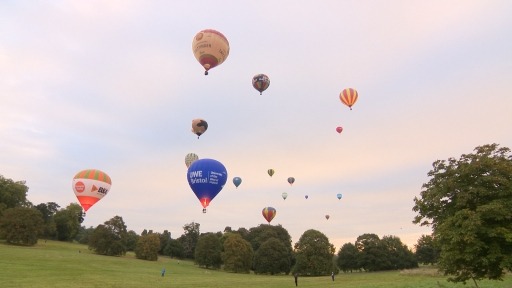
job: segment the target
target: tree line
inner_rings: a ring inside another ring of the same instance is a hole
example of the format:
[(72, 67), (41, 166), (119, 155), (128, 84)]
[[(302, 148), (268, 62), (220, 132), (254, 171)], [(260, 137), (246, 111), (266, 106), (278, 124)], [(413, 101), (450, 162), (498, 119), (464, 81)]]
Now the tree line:
[(299, 273), (303, 275), (327, 275), (333, 272), (375, 271), (416, 268), (419, 263), (434, 264), (454, 282), (464, 282), (471, 280), (478, 286), (477, 281), (483, 279), (500, 280), (512, 267), (512, 158), (510, 149), (495, 144), (476, 147), (473, 154), (464, 154), (458, 159), (437, 160), (428, 174), (430, 180), (422, 186), (420, 197), (414, 197), (413, 211), (418, 213), (412, 223), (432, 227), (433, 233), (429, 235), (422, 235), (412, 251), (395, 236), (386, 235), (381, 238), (377, 234), (367, 233), (359, 236), (354, 243), (346, 243), (336, 252), (334, 247), (323, 233), (312, 229), (305, 231), (293, 246), (289, 233), (283, 226), (261, 225), (249, 229), (241, 228), (234, 230), (228, 226), (220, 233), (200, 233), (200, 224), (194, 222), (183, 225), (184, 233), (176, 239), (166, 230), (162, 233), (144, 230), (140, 235), (128, 229), (121, 216), (116, 216), (95, 227), (82, 227), (83, 215), (80, 205), (73, 203), (64, 208), (53, 202), (34, 205), (26, 198), (28, 188), (23, 181), (15, 181), (0, 176), (0, 238), (9, 244), (34, 245), (40, 238), (64, 241), (76, 241), (88, 245), (91, 250), (103, 255), (123, 255), (128, 251), (134, 251), (138, 259), (155, 260), (161, 255), (184, 259), (193, 259), (199, 266), (212, 269), (223, 269), (234, 272), (245, 273), (252, 271), (259, 274)]

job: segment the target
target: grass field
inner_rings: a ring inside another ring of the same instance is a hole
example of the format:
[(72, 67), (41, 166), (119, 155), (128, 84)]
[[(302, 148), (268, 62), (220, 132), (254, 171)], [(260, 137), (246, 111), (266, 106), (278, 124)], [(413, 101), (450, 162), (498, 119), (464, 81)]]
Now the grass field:
[[(270, 288), (295, 287), (294, 280), (291, 275), (273, 276), (228, 273), (216, 270), (207, 270), (198, 267), (189, 261), (180, 261), (166, 257), (159, 257), (159, 261), (148, 261), (138, 260), (130, 253), (123, 257), (112, 257), (96, 255), (89, 251), (85, 245), (41, 240), (36, 246), (31, 247), (11, 246), (0, 242), (0, 287), (110, 287), (241, 287), (245, 288), (258, 287)], [(361, 288), (378, 287), (401, 288), (409, 287), (414, 288), (447, 287), (473, 287), (473, 282), (466, 285), (448, 283), (446, 278), (437, 274), (434, 268), (421, 268), (413, 270), (369, 273), (339, 273), (333, 282), (329, 276), (323, 277), (298, 277), (298, 287), (348, 287)], [(483, 288), (512, 288), (512, 276), (508, 276), (504, 281), (483, 281), (478, 284)], [(164, 266), (167, 274), (162, 278), (160, 273)]]

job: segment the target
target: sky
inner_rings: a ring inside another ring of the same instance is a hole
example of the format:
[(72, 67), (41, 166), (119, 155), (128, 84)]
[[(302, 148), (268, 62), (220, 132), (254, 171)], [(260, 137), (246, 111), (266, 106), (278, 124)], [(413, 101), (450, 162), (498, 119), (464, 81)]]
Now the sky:
[[(431, 234), (430, 228), (414, 224), (414, 198), (419, 196), (434, 161), (471, 153), (476, 146), (495, 143), (512, 148), (512, 1), (418, 1), (301, 1), (135, 1), (22, 1), (0, 0), (0, 175), (16, 181), (25, 181), (29, 189), (27, 197), (33, 204), (55, 202), (63, 208), (77, 201), (71, 186), (74, 175), (84, 169), (101, 169), (113, 179), (109, 193), (89, 210), (82, 225), (95, 227), (117, 215), (122, 217), (128, 228), (140, 234), (145, 228), (157, 232), (170, 231), (173, 239), (182, 235), (184, 224), (199, 222), (201, 232), (223, 232), (225, 227), (250, 229), (266, 222), (260, 211), (269, 205), (278, 211), (271, 225), (281, 225), (291, 234), (293, 244), (310, 228), (323, 232), (337, 249), (365, 233), (396, 236), (411, 248), (422, 234)], [(228, 182), (210, 205), (206, 214), (189, 186), (184, 158), (187, 152), (222, 162), (228, 171)], [(216, 29), (227, 37), (231, 52), (224, 63), (210, 70), (208, 77), (192, 53), (192, 38), (203, 29)], [(357, 88), (359, 97), (352, 111), (340, 102), (339, 93), (346, 88)], [(270, 77), (270, 87), (260, 95), (251, 85), (252, 77), (260, 72)], [(191, 119), (204, 118), (209, 128), (199, 139), (191, 131)], [(240, 176), (243, 182), (237, 189), (230, 180)], [(272, 178), (266, 173), (269, 168), (276, 170)], [(288, 176), (296, 179), (293, 185), (287, 183)], [(336, 126), (344, 127), (343, 133), (336, 133)], [(289, 193), (285, 201), (281, 196), (283, 192)]]

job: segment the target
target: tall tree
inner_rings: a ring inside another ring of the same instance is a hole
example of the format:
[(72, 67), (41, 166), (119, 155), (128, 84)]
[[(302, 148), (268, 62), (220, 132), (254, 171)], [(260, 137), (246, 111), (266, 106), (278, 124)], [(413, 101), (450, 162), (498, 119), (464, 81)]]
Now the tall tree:
[(7, 243), (31, 246), (37, 244), (38, 236), (41, 233), (43, 225), (43, 221), (41, 213), (36, 208), (20, 207), (5, 209), (1, 218), (0, 216), (0, 238), (6, 239)]
[(441, 250), (438, 266), (446, 275), (450, 275), (449, 281), (464, 283), (468, 280), (473, 280), (478, 287), (477, 280), (484, 279), (498, 280), (503, 278), (505, 271), (512, 269), (512, 184), (512, 158), (510, 149), (495, 144), (476, 147), (473, 154), (463, 154), (459, 159), (451, 158), (444, 160), (438, 160), (433, 163), (433, 168), (428, 174), (430, 180), (424, 184), (419, 198), (415, 197), (413, 210), (418, 213), (414, 220), (416, 224), (432, 226), (433, 236), (436, 240)]
[(301, 274), (314, 276), (329, 275), (333, 272), (339, 272), (333, 261), (335, 250), (334, 246), (329, 241), (327, 237), (319, 231), (311, 229), (304, 232), (297, 243), (295, 244), (296, 262), (292, 272)]
[(183, 226), (184, 232), (177, 240), (180, 242), (183, 248), (184, 256), (186, 258), (193, 259), (195, 255), (195, 251), (196, 245), (200, 235), (200, 224), (198, 223), (192, 222)]
[(127, 251), (127, 228), (121, 216), (115, 216), (109, 220), (97, 226), (94, 232), (91, 236), (89, 240), (89, 249), (94, 251), (98, 254), (110, 256), (118, 256), (125, 255)]
[(29, 188), (25, 185), (26, 181), (15, 181), (11, 179), (8, 179), (1, 175), (0, 176), (0, 216), (2, 211), (9, 208), (19, 207), (21, 206), (26, 207), (30, 206), (30, 202), (27, 200), (26, 195)]
[(249, 242), (242, 238), (240, 234), (232, 232), (227, 232), (229, 233), (225, 233), (225, 239), (223, 243), (223, 251), (221, 255), (224, 265), (224, 270), (233, 272), (238, 273), (249, 273), (251, 268), (254, 254), (252, 247)]
[(164, 250), (164, 255), (170, 256), (172, 258), (180, 258), (180, 259), (184, 257), (184, 249), (181, 243), (181, 242), (176, 239), (170, 239), (167, 244)]
[(200, 235), (195, 250), (195, 262), (200, 266), (208, 268), (220, 268), (222, 262), (221, 257), (221, 246), (219, 237), (213, 233), (207, 233)]
[(136, 258), (145, 260), (154, 261), (158, 261), (158, 252), (160, 248), (160, 239), (159, 234), (155, 233), (149, 234), (143, 236), (139, 236), (135, 250)]
[(360, 258), (359, 251), (353, 243), (345, 243), (340, 249), (338, 253), (337, 264), (340, 269), (345, 272), (356, 270), (360, 270), (360, 263), (359, 256)]
[(427, 264), (436, 264), (438, 260), (440, 251), (435, 243), (434, 238), (430, 235), (422, 235), (418, 240), (417, 244), (415, 244), (415, 252), (416, 258), (420, 263)]
[(57, 240), (62, 241), (70, 241), (74, 240), (78, 233), (80, 229), (81, 225), (81, 218), (83, 214), (82, 209), (80, 205), (76, 203), (71, 203), (64, 209), (59, 210), (55, 213), (54, 218), (56, 229)]
[(41, 212), (43, 218), (44, 224), (43, 231), (40, 237), (47, 239), (54, 239), (56, 236), (56, 225), (54, 220), (54, 216), (60, 207), (57, 203), (53, 202), (49, 202), (45, 203), (40, 203), (34, 207)]
[(288, 249), (279, 239), (275, 238), (270, 238), (262, 244), (256, 252), (254, 258), (254, 269), (255, 273), (262, 274), (269, 274), (273, 275), (282, 273), (289, 274), (291, 267), (291, 260), (289, 256)]

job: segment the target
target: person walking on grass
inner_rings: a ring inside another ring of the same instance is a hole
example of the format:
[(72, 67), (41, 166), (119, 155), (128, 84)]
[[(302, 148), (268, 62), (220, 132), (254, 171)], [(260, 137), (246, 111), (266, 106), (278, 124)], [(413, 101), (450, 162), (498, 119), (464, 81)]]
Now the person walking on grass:
[(166, 271), (165, 266), (161, 271), (161, 276), (164, 277)]

